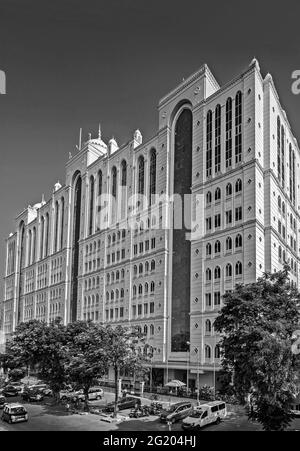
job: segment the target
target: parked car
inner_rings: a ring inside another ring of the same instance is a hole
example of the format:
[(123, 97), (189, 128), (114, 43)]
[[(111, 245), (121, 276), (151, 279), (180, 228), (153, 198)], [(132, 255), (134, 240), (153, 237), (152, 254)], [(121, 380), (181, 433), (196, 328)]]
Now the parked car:
[[(104, 392), (102, 388), (100, 387), (92, 387), (89, 389), (88, 398), (90, 400), (99, 400), (103, 398)], [(81, 391), (80, 389), (80, 393), (78, 394), (78, 398), (80, 401), (84, 401), (85, 399), (85, 397), (82, 389)]]
[(182, 429), (199, 429), (209, 424), (214, 423), (219, 423), (222, 419), (226, 417), (227, 411), (226, 404), (222, 401), (214, 401), (201, 405), (194, 409), (191, 415), (185, 418), (182, 423)]
[[(120, 410), (131, 409), (136, 407), (140, 407), (141, 406), (141, 402), (140, 398), (136, 398), (131, 396), (127, 396), (119, 400), (117, 406), (119, 411)], [(114, 402), (112, 402), (107, 404), (104, 410), (107, 412), (113, 412), (115, 406)]]
[(24, 388), (24, 384), (22, 382), (18, 381), (19, 382), (9, 382), (7, 385), (15, 387), (18, 391), (20, 393), (22, 392)]
[(35, 390), (41, 393), (45, 396), (52, 396), (52, 391), (48, 386), (47, 384), (36, 384), (28, 386), (29, 389), (34, 390)]
[(1, 419), (11, 424), (11, 423), (28, 421), (28, 414), (26, 408), (22, 405), (17, 403), (13, 403), (11, 404), (6, 404), (4, 407)]
[(61, 401), (71, 400), (77, 398), (81, 395), (82, 395), (82, 391), (71, 391), (63, 390), (65, 391), (61, 391), (59, 395)]
[(29, 387), (29, 388), (24, 389), (24, 390), (21, 396), (24, 401), (34, 402), (37, 401), (42, 401), (44, 397), (43, 393), (39, 390), (35, 389), (33, 389)]
[(5, 404), (6, 404), (6, 398), (4, 396), (0, 395), (0, 409), (3, 409)]
[(2, 395), (4, 395), (6, 397), (14, 397), (19, 395), (19, 389), (12, 385), (6, 385), (2, 390)]
[(169, 422), (174, 423), (179, 420), (181, 420), (187, 417), (192, 413), (193, 409), (192, 403), (190, 402), (182, 402), (171, 405), (170, 408), (161, 412), (160, 419), (161, 422)]

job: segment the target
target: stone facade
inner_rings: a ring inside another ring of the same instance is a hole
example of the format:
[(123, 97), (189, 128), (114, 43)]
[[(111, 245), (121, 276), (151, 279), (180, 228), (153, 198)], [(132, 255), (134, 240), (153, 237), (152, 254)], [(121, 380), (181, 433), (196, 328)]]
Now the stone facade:
[[(113, 138), (107, 144), (102, 140), (100, 128), (98, 138), (89, 138), (67, 162), (65, 185), (56, 184), (50, 199), (25, 210), (16, 218), (15, 231), (7, 240), (5, 295), (2, 305), (4, 332), (9, 335), (19, 322), (35, 318), (49, 322), (59, 316), (66, 323), (78, 319), (90, 319), (106, 324), (139, 325), (147, 337), (147, 341), (153, 350), (153, 376), (159, 385), (171, 378), (186, 380), (193, 387), (199, 373), (200, 384), (216, 382), (220, 362), (217, 336), (212, 324), (222, 305), (222, 295), (239, 283), (253, 282), (265, 271), (278, 271), (286, 260), (290, 265), (292, 282), (298, 285), (299, 271), (299, 188), (297, 175), (299, 171), (299, 150), (270, 75), (263, 78), (257, 61), (253, 60), (246, 71), (221, 88), (206, 65), (162, 99), (158, 104), (159, 124), (156, 136), (144, 143), (138, 129), (129, 143), (119, 147)], [(192, 235), (183, 230), (161, 227), (162, 211), (173, 194), (192, 195), (190, 215), (197, 213), (199, 233)], [(149, 218), (147, 206), (139, 201), (134, 205), (128, 200), (137, 194), (144, 194), (149, 202), (153, 193), (160, 196), (160, 202), (152, 202), (154, 214)], [(108, 193), (116, 200), (116, 206), (100, 205), (98, 196)], [(135, 222), (135, 227), (129, 227), (125, 216), (129, 213)], [(107, 220), (106, 225), (99, 224), (99, 218)]]

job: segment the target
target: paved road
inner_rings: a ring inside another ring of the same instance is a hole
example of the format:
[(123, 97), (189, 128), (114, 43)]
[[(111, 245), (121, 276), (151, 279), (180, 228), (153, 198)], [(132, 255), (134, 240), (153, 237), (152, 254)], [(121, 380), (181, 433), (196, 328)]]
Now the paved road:
[[(152, 416), (141, 419), (131, 419), (118, 424), (111, 424), (101, 421), (98, 416), (91, 414), (85, 415), (73, 414), (69, 414), (60, 406), (56, 407), (48, 404), (31, 404), (23, 403), (29, 411), (29, 422), (10, 425), (0, 421), (0, 431), (63, 431), (61, 430), (71, 431), (157, 431), (161, 432), (168, 431), (168, 425), (160, 423), (157, 417)], [(249, 422), (242, 410), (238, 412), (229, 412), (227, 418), (218, 425), (210, 425), (200, 431), (258, 431), (262, 429), (257, 423)], [(290, 429), (300, 431), (300, 418), (294, 421)], [(181, 431), (181, 426), (179, 422), (172, 426), (172, 431)], [(106, 397), (108, 402), (112, 400), (112, 395), (107, 393)], [(11, 398), (10, 401), (14, 403), (18, 399)], [(130, 411), (123, 411), (122, 414), (126, 415)], [(98, 405), (102, 402), (94, 402), (93, 405)]]

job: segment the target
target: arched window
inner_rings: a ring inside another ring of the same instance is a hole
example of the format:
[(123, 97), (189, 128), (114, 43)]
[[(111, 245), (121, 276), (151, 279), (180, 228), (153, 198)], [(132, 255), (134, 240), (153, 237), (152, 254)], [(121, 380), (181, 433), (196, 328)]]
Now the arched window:
[(235, 239), (235, 247), (238, 248), (242, 247), (242, 238), (241, 234), (238, 234)]
[(150, 326), (150, 335), (154, 335), (154, 326), (152, 323)]
[(146, 281), (145, 286), (145, 294), (148, 294), (149, 290), (149, 285)]
[(109, 293), (107, 290), (106, 295), (106, 301), (109, 301)]
[(226, 266), (226, 277), (232, 277), (232, 266), (229, 262)]
[(209, 345), (205, 345), (205, 358), (207, 359), (211, 359), (211, 349)]
[(120, 290), (116, 289), (116, 300), (120, 299), (119, 298), (119, 291)]
[(134, 265), (134, 275), (137, 275), (137, 265)]
[(237, 179), (236, 183), (235, 184), (235, 190), (236, 194), (237, 192), (241, 192), (242, 190), (242, 183), (241, 179)]
[(218, 186), (215, 191), (215, 199), (216, 201), (221, 199), (221, 190)]
[(207, 205), (210, 204), (211, 204), (212, 200), (212, 194), (209, 190), (206, 194), (206, 201)]
[(45, 220), (43, 216), (41, 217), (40, 230), (40, 259), (42, 260), (44, 257), (44, 244)]
[(121, 184), (122, 186), (126, 186), (127, 184), (127, 164), (125, 160), (122, 160), (121, 165)]
[(60, 234), (61, 232), (60, 239), (60, 249), (63, 249), (64, 233), (64, 214), (65, 202), (63, 196), (61, 199), (61, 227)]
[(94, 178), (92, 175), (90, 178), (90, 203), (89, 222), (89, 235), (92, 235), (93, 233), (94, 214)]
[(282, 215), (285, 216), (285, 204), (286, 203), (282, 202)]
[(212, 269), (208, 268), (206, 270), (206, 281), (211, 281), (212, 273), (211, 274), (211, 270)]
[(139, 284), (138, 292), (140, 296), (141, 295), (143, 294), (143, 288), (142, 284)]
[(55, 203), (55, 211), (54, 215), (55, 219), (54, 220), (54, 252), (57, 252), (58, 250), (58, 230), (59, 212), (59, 205), (57, 200)]
[(138, 194), (143, 195), (144, 193), (145, 188), (144, 169), (144, 157), (142, 156), (140, 156), (138, 160)]
[(227, 237), (226, 242), (226, 251), (232, 250), (232, 239), (231, 237)]
[(205, 322), (205, 333), (211, 333), (211, 322), (208, 318)]
[(147, 260), (145, 263), (145, 272), (148, 272), (149, 270), (149, 263)]
[(150, 285), (150, 292), (153, 293), (154, 293), (155, 289), (155, 284), (153, 280)]
[(215, 359), (219, 359), (221, 356), (221, 352), (220, 345), (217, 344), (215, 347), (215, 350), (214, 355)]
[(48, 256), (49, 246), (49, 229), (50, 223), (49, 214), (47, 211), (45, 218), (45, 251), (44, 255), (47, 256)]
[(32, 232), (33, 231), (29, 230), (28, 235), (28, 243), (27, 260), (27, 264), (30, 265), (31, 265), (31, 258), (32, 242)]
[(36, 229), (34, 226), (33, 231), (33, 244), (32, 259), (32, 263), (35, 263), (36, 259)]
[(279, 246), (278, 251), (278, 256), (280, 262), (282, 258), (282, 248), (283, 247)]
[(117, 207), (116, 203), (117, 199), (117, 170), (115, 166), (113, 166), (112, 171), (112, 186), (111, 190), (112, 198), (111, 215), (111, 219), (112, 223), (114, 223), (116, 219), (116, 211)]
[(236, 263), (235, 270), (236, 275), (242, 275), (242, 263), (239, 261)]
[(136, 296), (137, 292), (137, 288), (135, 284), (133, 287), (133, 296)]
[(219, 103), (216, 107), (215, 112), (215, 172), (216, 174), (220, 172), (221, 168), (221, 107)]
[(210, 243), (207, 243), (206, 248), (206, 256), (210, 256), (212, 252), (212, 247)]
[(150, 171), (149, 190), (149, 196), (150, 194), (149, 204), (152, 205), (153, 201), (153, 197), (156, 193), (156, 150), (154, 149), (151, 150), (150, 159)]
[(242, 95), (241, 91), (238, 91), (235, 98), (235, 162), (237, 163), (241, 162), (242, 158)]
[(111, 301), (115, 300), (114, 299), (114, 292), (112, 289), (111, 294)]
[(226, 164), (226, 168), (231, 168), (232, 164), (232, 99), (233, 98), (229, 97), (226, 102), (226, 139), (225, 137), (226, 145), (225, 154)]
[(219, 266), (216, 266), (214, 272), (214, 278), (216, 279), (220, 279), (221, 275), (221, 270)]
[(121, 299), (124, 298), (124, 289), (122, 288), (121, 287), (120, 294)]
[(155, 260), (152, 260), (151, 263), (151, 271), (154, 271), (155, 269)]
[(143, 272), (143, 265), (141, 262), (139, 265), (139, 274), (142, 274)]
[(206, 135), (206, 176), (209, 177), (212, 175), (212, 112), (210, 109), (207, 114)]
[(217, 254), (221, 252), (221, 244), (219, 240), (218, 239), (215, 243), (215, 254)]
[(229, 182), (226, 186), (226, 196), (231, 196), (232, 194), (232, 184), (230, 183)]
[(148, 333), (148, 329), (147, 325), (144, 325), (144, 335), (148, 336), (147, 335)]

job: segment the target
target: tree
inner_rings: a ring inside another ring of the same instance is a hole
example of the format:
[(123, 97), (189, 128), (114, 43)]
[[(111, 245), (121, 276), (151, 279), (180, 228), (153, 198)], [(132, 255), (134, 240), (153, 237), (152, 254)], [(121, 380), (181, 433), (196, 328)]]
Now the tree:
[(77, 389), (82, 389), (85, 397), (85, 410), (88, 410), (88, 396), (90, 387), (108, 371), (108, 365), (104, 348), (105, 340), (105, 330), (97, 323), (79, 321), (74, 323), (70, 323), (67, 327), (66, 331), (67, 337), (67, 353), (68, 357), (66, 361), (65, 371), (68, 379), (71, 384), (76, 386)]
[(272, 274), (266, 273), (255, 283), (244, 286), (239, 284), (234, 291), (224, 295), (224, 306), (214, 324), (215, 330), (223, 334), (221, 345), (223, 357), (222, 364), (224, 371), (231, 375), (234, 390), (241, 402), (245, 403), (247, 399), (251, 399), (251, 409), (248, 417), (255, 419), (260, 422), (265, 430), (284, 430), (291, 421), (290, 408), (291, 401), (298, 392), (299, 357), (291, 351), (295, 339), (293, 335), (299, 324), (300, 314), (299, 315), (300, 297), (299, 292), (289, 283), (289, 269), (286, 265), (283, 270)]
[(115, 327), (107, 326), (105, 329), (105, 346), (106, 358), (109, 366), (113, 368), (115, 385), (115, 396), (114, 417), (117, 413), (118, 395), (118, 379), (121, 370), (127, 370), (134, 374), (146, 374), (149, 370), (150, 356), (142, 353), (138, 345), (144, 338), (138, 329), (131, 329), (120, 326)]
[(66, 346), (66, 327), (61, 324), (61, 320), (57, 319), (49, 325), (38, 320), (34, 320), (18, 325), (12, 339), (8, 342), (5, 357), (5, 365), (10, 368), (16, 368), (37, 366), (39, 375), (49, 385), (53, 392), (55, 398), (58, 399), (58, 395), (61, 388), (68, 378), (65, 371), (65, 362), (67, 357)]

